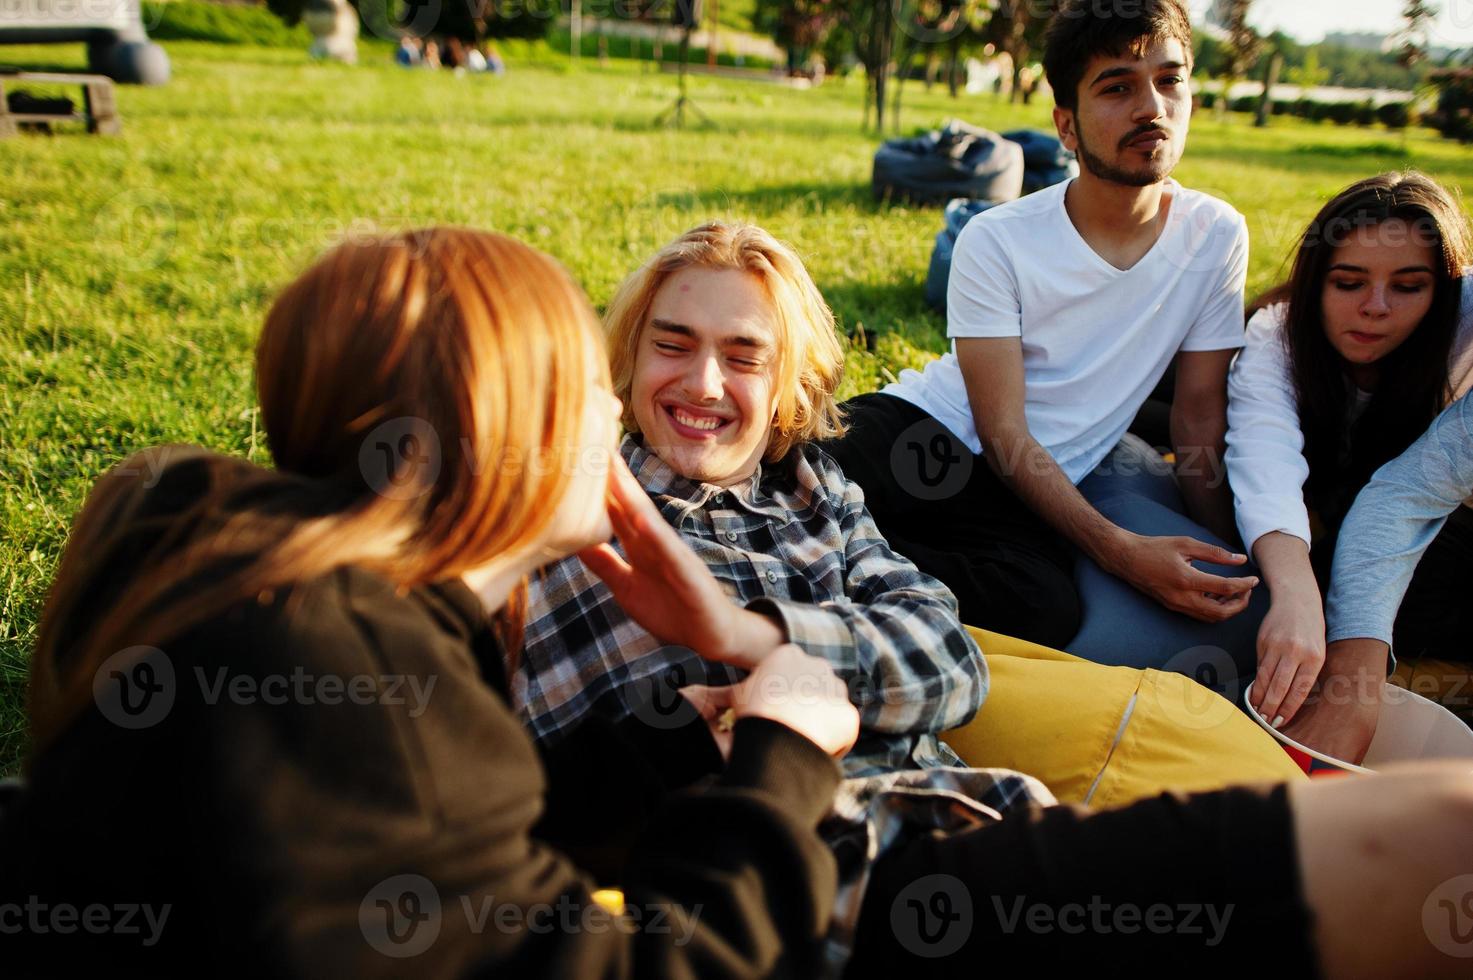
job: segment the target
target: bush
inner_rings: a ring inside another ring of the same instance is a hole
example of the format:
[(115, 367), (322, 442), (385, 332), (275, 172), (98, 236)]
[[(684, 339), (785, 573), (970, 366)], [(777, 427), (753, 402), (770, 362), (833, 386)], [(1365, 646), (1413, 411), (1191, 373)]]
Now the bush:
[(1435, 72), (1431, 77), (1440, 90), (1437, 109), (1426, 120), (1446, 136), (1464, 142), (1473, 141), (1473, 70), (1463, 69)]
[(301, 26), (289, 27), (264, 6), (221, 5), (190, 0), (170, 0), (166, 2), (143, 1), (142, 18), (151, 38), (157, 40), (192, 40), (216, 43), (305, 49), (311, 42), (311, 35)]
[(1406, 103), (1388, 103), (1379, 107), (1376, 111), (1377, 120), (1386, 127), (1392, 129), (1405, 129), (1413, 123), (1413, 114), (1411, 105)]

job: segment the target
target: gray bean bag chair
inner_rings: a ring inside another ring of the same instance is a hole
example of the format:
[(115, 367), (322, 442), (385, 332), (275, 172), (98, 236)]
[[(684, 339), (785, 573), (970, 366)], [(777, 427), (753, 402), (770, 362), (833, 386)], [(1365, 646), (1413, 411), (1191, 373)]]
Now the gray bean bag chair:
[(106, 75), (118, 82), (157, 85), (168, 81), (171, 69), (168, 57), (162, 48), (148, 40), (142, 21), (140, 0), (113, 0), (107, 3), (53, 3), (46, 0), (11, 0), (0, 20), (0, 44), (86, 43), (88, 50), (89, 71)]
[(1018, 130), (1003, 134), (1004, 138), (1017, 144), (1023, 149), (1025, 165), (1024, 186), (1023, 191), (1025, 195), (1065, 181), (1079, 175), (1079, 167), (1074, 153), (1068, 151), (1055, 136), (1036, 130)]
[(953, 250), (957, 238), (967, 222), (977, 215), (995, 206), (993, 202), (957, 198), (948, 203), (945, 209), (943, 227), (936, 237), (925, 286), (925, 299), (928, 305), (939, 312), (945, 312), (949, 274)]
[(969, 198), (1001, 203), (1018, 198), (1022, 194), (1025, 169), (1022, 148), (991, 131), (952, 121), (943, 128), (915, 138), (890, 140), (883, 144), (874, 156), (872, 185), (875, 198), (927, 204), (941, 204), (955, 198)]

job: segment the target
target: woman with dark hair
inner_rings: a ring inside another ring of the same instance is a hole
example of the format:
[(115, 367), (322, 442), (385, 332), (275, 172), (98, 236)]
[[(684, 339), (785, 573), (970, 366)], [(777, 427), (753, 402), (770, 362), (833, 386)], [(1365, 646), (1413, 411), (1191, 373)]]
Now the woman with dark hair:
[[(701, 976), (811, 975), (833, 899), (834, 861), (815, 832), (840, 778), (835, 763), (857, 735), (858, 715), (826, 662), (785, 645), (758, 664), (728, 703), (726, 764), (700, 716), (683, 726), (588, 724), (542, 758), (508, 706), (508, 651), (519, 649), (525, 577), (544, 564), (619, 535), (635, 588), (680, 579), (691, 619), (721, 630), (726, 596), (636, 487), (614, 451), (618, 412), (589, 302), (553, 259), (503, 235), (435, 228), (340, 245), (285, 289), (270, 311), (257, 347), (257, 388), (275, 469), (183, 446), (142, 452), (101, 478), (74, 526), (31, 659), (29, 784), (0, 818), (0, 924), (5, 976)], [(615, 847), (625, 854), (618, 877), (597, 882), (587, 867)], [(600, 898), (597, 884), (618, 885), (623, 902)], [(703, 793), (672, 793), (711, 773)]]
[[(1468, 228), (1460, 206), (1444, 188), (1420, 173), (1381, 174), (1347, 188), (1324, 207), (1301, 238), (1289, 282), (1275, 290), (1249, 323), (1247, 344), (1230, 373), (1226, 461), (1243, 542), (1250, 548), (1268, 583), (1272, 604), (1259, 632), (1254, 704), (1278, 728), (1293, 720), (1320, 676), (1357, 675), (1366, 669), (1384, 677), (1386, 662), (1362, 663), (1364, 652), (1326, 644), (1322, 594), (1327, 587), (1336, 535), (1353, 501), (1377, 469), (1409, 447), (1473, 377), (1473, 306), (1464, 272), (1469, 260)], [(1464, 561), (1448, 562), (1435, 543), (1422, 562), (1429, 573), (1414, 580), (1396, 626), (1396, 648), (1405, 655), (1459, 651), (1466, 657), (1469, 637), (1444, 635), (1410, 611), (1440, 596), (1473, 594), (1473, 569)], [(1372, 703), (1348, 708), (1339, 721), (1360, 731), (1354, 740), (1363, 753), (1378, 707)], [(1443, 533), (1464, 536), (1473, 513), (1462, 508)]]

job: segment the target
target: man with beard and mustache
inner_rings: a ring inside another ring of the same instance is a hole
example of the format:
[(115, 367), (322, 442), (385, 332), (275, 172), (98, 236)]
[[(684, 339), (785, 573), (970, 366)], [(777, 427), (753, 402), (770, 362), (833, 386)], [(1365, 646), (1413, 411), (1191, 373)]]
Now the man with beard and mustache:
[[(1235, 546), (1232, 498), (1223, 475), (1227, 370), (1244, 336), (1243, 300), (1248, 254), (1247, 222), (1233, 207), (1170, 178), (1185, 146), (1191, 112), (1192, 35), (1186, 6), (1178, 0), (1109, 5), (1087, 0), (1066, 0), (1049, 27), (1044, 63), (1057, 103), (1053, 116), (1061, 139), (1082, 161), (1079, 178), (980, 214), (966, 226), (956, 245), (948, 291), (948, 332), (954, 351), (882, 390), (848, 401), (850, 434), (826, 447), (864, 491), (872, 515), (893, 547), (954, 590), (963, 621), (1064, 649), (1100, 662), (1180, 670), (1224, 691), (1253, 672), (1261, 601), (1252, 601), (1258, 581)], [(1170, 422), (1176, 472), (1127, 427), (1175, 359), (1177, 375)]]

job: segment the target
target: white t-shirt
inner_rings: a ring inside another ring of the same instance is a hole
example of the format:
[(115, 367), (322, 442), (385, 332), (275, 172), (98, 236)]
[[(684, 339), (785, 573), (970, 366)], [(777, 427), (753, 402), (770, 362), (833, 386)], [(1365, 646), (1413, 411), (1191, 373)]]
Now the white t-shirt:
[[(1021, 337), (1025, 380), (1025, 412), (1030, 432), (1075, 484), (1089, 474), (1119, 441), (1178, 351), (1228, 350), (1242, 347), (1248, 235), (1245, 219), (1227, 203), (1167, 181), (1171, 201), (1166, 226), (1151, 251), (1128, 271), (1113, 267), (1083, 240), (1064, 207), (1069, 181), (979, 214), (966, 225), (955, 244), (948, 290), (948, 337)], [(954, 350), (918, 371), (908, 370), (883, 391), (911, 402), (932, 415), (979, 454), (983, 452)]]
[[(1303, 489), (1309, 475), (1291, 366), (1283, 335), (1288, 304), (1278, 304), (1261, 309), (1248, 324), (1245, 348), (1236, 359), (1230, 372), (1226, 463), (1229, 481), (1234, 494), (1237, 524), (1244, 543), (1251, 549), (1261, 536), (1277, 530), (1310, 543), (1311, 533)], [(1465, 271), (1459, 323), (1447, 367), (1456, 399), (1473, 387), (1473, 269)]]

